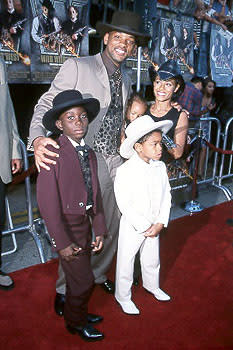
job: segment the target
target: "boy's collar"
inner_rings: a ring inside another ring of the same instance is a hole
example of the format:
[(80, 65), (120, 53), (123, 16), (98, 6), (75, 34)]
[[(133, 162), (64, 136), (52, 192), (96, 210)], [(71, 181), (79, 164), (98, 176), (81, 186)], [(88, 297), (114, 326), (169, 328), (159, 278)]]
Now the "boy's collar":
[(85, 144), (85, 142), (83, 138), (81, 139), (80, 143), (77, 142), (72, 139), (68, 136), (66, 136), (73, 146), (75, 147), (81, 145), (79, 146), (84, 146)]

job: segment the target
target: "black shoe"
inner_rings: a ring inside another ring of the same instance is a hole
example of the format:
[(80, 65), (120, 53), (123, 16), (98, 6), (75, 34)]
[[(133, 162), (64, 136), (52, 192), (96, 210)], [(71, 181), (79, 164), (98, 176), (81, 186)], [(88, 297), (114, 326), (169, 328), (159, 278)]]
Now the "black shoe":
[(1, 271), (0, 272), (0, 289), (5, 290), (10, 290), (14, 288), (14, 282), (10, 276), (5, 273)]
[(90, 314), (87, 315), (87, 319), (88, 323), (92, 323), (92, 324), (101, 322), (103, 319), (103, 317), (98, 315), (88, 313)]
[(84, 327), (73, 327), (69, 325), (66, 325), (67, 330), (72, 334), (76, 334), (80, 335), (80, 337), (86, 341), (90, 342), (102, 340), (104, 338), (104, 334), (100, 332), (91, 325), (90, 326), (89, 324)]
[(139, 278), (137, 277), (136, 276), (133, 280), (133, 284), (134, 286), (138, 286), (139, 284)]
[(114, 294), (115, 290), (115, 287), (114, 282), (111, 281), (107, 279), (104, 283), (99, 284), (104, 290), (105, 292), (110, 294)]
[(65, 299), (65, 295), (64, 294), (56, 293), (55, 301), (54, 303), (54, 307), (55, 311), (58, 316), (63, 316), (64, 312)]

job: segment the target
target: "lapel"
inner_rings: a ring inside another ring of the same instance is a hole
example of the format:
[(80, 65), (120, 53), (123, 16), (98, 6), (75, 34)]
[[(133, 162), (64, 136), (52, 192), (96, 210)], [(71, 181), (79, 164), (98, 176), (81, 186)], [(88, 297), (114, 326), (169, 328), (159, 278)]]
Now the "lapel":
[[(77, 177), (75, 177), (77, 180), (78, 184), (85, 188), (85, 185), (81, 168), (77, 153), (74, 147), (66, 136), (62, 135), (58, 138), (58, 142), (61, 147), (61, 152), (65, 155), (64, 159), (66, 159), (68, 163), (72, 164), (73, 173), (77, 173)], [(96, 163), (94, 157), (94, 153), (90, 148), (89, 155), (89, 162), (91, 170), (92, 177), (93, 201), (96, 197), (97, 189), (97, 180)]]
[(123, 106), (125, 105), (125, 101), (126, 101), (128, 96), (128, 92), (130, 87), (128, 76), (121, 68), (122, 78), (122, 92)]
[(95, 55), (94, 58), (94, 66), (93, 68), (96, 73), (96, 77), (97, 77), (100, 83), (109, 93), (109, 99), (110, 97), (110, 87), (109, 80), (106, 68), (102, 60), (100, 52), (99, 54)]
[[(110, 102), (111, 98), (110, 89), (110, 85), (108, 76), (106, 68), (103, 63), (103, 61), (100, 53), (92, 57), (94, 57), (94, 70), (98, 79), (100, 83), (105, 89), (105, 91)], [(122, 91), (123, 105), (125, 105), (125, 101), (127, 100), (128, 96), (128, 92), (130, 87), (130, 83), (128, 77), (128, 76), (121, 67), (122, 79)]]
[[(69, 172), (70, 167), (68, 164), (72, 164), (72, 174), (76, 174), (77, 174), (77, 178), (75, 175), (74, 179), (77, 179), (80, 184), (80, 180), (83, 186), (85, 186), (85, 184), (83, 178), (81, 167), (78, 157), (77, 153), (74, 147), (71, 143), (66, 136), (62, 135), (58, 138), (58, 142), (61, 148), (61, 152), (64, 156), (65, 163), (67, 163), (67, 168), (68, 169), (63, 169), (66, 171), (64, 172)], [(71, 174), (67, 174), (67, 176), (70, 176)]]

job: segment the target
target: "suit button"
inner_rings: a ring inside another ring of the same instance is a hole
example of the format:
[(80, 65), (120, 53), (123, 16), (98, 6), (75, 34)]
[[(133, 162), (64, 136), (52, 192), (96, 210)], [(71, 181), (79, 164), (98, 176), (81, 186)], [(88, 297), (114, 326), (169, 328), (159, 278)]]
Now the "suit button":
[(79, 206), (82, 207), (84, 206), (84, 203), (83, 202), (79, 202)]
[(56, 248), (56, 243), (53, 237), (51, 240), (54, 247)]

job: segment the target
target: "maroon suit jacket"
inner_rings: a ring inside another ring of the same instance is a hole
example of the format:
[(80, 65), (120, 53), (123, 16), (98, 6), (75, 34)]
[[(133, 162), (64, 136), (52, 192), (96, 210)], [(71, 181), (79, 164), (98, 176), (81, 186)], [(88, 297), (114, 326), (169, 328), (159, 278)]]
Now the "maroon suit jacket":
[[(50, 165), (50, 170), (48, 171), (42, 168), (38, 176), (37, 183), (37, 200), (40, 212), (45, 222), (54, 247), (57, 251), (65, 248), (72, 243), (67, 232), (67, 226), (65, 225), (64, 218), (70, 215), (76, 215), (81, 225), (83, 217), (86, 213), (87, 194), (82, 172), (78, 156), (74, 147), (65, 135), (61, 135), (58, 139), (58, 143), (61, 147), (58, 151), (59, 156), (56, 160), (56, 165)], [(93, 198), (93, 208), (92, 227), (96, 237), (107, 233), (103, 211), (101, 195), (99, 183), (97, 175), (97, 161), (94, 151), (89, 150), (89, 159), (92, 176)]]

